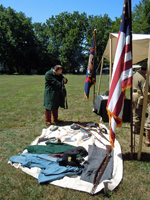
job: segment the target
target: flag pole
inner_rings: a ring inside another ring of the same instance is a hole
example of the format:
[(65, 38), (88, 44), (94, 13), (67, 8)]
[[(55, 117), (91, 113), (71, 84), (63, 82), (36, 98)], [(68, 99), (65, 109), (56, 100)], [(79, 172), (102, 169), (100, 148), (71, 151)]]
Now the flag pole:
[[(94, 53), (93, 58), (94, 64), (93, 62), (94, 66), (95, 68), (95, 55), (96, 51), (95, 53), (96, 49), (96, 29), (94, 29)], [(93, 104), (94, 106), (95, 98), (95, 85), (94, 83), (93, 94)], [(95, 72), (96, 74), (96, 69)], [(96, 77), (96, 76), (95, 75), (95, 77)]]
[(149, 45), (148, 58), (148, 67), (146, 79), (146, 84), (145, 88), (144, 99), (142, 113), (141, 126), (140, 131), (139, 146), (138, 154), (137, 159), (140, 160), (141, 158), (142, 145), (143, 135), (144, 128), (145, 116), (147, 103), (147, 99), (148, 89), (149, 84), (150, 68), (150, 43), (149, 41)]
[(102, 57), (101, 67), (100, 76), (99, 80), (98, 91), (97, 95), (100, 95), (100, 89), (102, 76), (103, 65), (104, 61), (104, 57)]
[(109, 89), (110, 87), (112, 75), (112, 38), (110, 33), (110, 65), (109, 78)]
[[(130, 144), (131, 152), (131, 161), (133, 158), (133, 147), (134, 149), (133, 144), (133, 120), (132, 105), (132, 86), (130, 89), (130, 122), (131, 136), (131, 146)], [(132, 47), (132, 19), (131, 4), (131, 0), (129, 0), (129, 5), (128, 3), (129, 7), (129, 11), (130, 23), (130, 37), (131, 51), (132, 56), (133, 56)]]

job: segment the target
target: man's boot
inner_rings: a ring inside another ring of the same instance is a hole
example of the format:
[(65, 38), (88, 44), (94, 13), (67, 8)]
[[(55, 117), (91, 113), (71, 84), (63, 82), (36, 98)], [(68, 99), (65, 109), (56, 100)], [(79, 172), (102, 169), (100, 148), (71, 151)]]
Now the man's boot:
[(53, 122), (55, 122), (57, 124), (63, 122), (60, 120), (58, 120), (58, 109), (54, 111), (52, 111), (53, 113)]
[(144, 139), (144, 143), (148, 148), (150, 145), (150, 130), (146, 130), (146, 138)]
[(46, 124), (46, 126), (50, 126), (51, 124), (51, 111), (49, 110), (45, 110)]

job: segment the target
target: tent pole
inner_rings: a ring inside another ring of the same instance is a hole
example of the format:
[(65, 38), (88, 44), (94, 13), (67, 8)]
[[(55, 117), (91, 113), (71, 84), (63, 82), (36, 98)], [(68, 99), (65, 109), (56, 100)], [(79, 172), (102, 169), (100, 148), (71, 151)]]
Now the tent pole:
[[(130, 123), (131, 137), (131, 146), (130, 144), (131, 152), (131, 161), (133, 158), (133, 147), (134, 149), (133, 142), (133, 120), (132, 105), (132, 91), (133, 93), (132, 88), (132, 87), (131, 85), (130, 92)], [(129, 12), (130, 24), (130, 41), (131, 49), (132, 59), (133, 57), (132, 42), (132, 19), (131, 4), (131, 0), (129, 0), (129, 5), (128, 3), (129, 8)], [(133, 68), (132, 69), (133, 71)]]
[(100, 95), (100, 90), (101, 80), (103, 67), (104, 57), (102, 57), (101, 67), (100, 76), (98, 88), (98, 92), (97, 95)]
[[(95, 61), (96, 47), (96, 29), (94, 29), (94, 55), (93, 57), (94, 63), (93, 62), (94, 66), (95, 68)], [(95, 85), (94, 83), (93, 94), (93, 104), (94, 106), (95, 98)], [(95, 72), (96, 73), (96, 69)], [(96, 74), (94, 75), (96, 76)]]
[(148, 59), (148, 67), (146, 79), (146, 84), (145, 88), (144, 99), (142, 113), (142, 115), (141, 126), (140, 131), (139, 146), (137, 159), (140, 160), (141, 158), (142, 144), (143, 136), (144, 124), (145, 120), (145, 116), (147, 104), (147, 100), (148, 88), (149, 84), (150, 68), (150, 42), (149, 40), (149, 44)]
[(130, 89), (130, 122), (131, 136), (131, 146), (130, 144), (131, 152), (131, 161), (133, 157), (133, 147), (134, 149), (133, 142), (133, 119), (132, 106), (132, 86)]

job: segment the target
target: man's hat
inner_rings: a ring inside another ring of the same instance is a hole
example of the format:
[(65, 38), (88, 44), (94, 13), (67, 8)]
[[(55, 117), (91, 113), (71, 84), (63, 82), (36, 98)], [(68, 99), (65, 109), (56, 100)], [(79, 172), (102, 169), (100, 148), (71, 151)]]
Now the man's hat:
[(78, 125), (74, 124), (71, 126), (71, 129), (77, 130), (81, 129), (80, 128)]
[(77, 154), (80, 154), (78, 153), (80, 152), (75, 149), (70, 149), (66, 150), (63, 154), (63, 156), (62, 161), (59, 161), (59, 165), (64, 166), (68, 165), (73, 166), (79, 166), (77, 167), (81, 166), (77, 159), (76, 158)]

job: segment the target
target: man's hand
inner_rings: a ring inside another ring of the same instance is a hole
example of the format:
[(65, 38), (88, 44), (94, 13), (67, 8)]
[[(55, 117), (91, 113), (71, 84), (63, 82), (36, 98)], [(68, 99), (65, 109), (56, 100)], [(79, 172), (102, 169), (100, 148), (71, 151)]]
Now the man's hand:
[(66, 83), (67, 81), (64, 77), (63, 79), (63, 83)]

